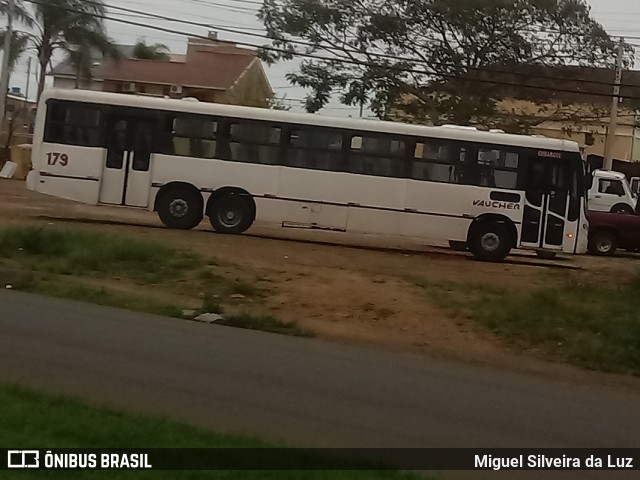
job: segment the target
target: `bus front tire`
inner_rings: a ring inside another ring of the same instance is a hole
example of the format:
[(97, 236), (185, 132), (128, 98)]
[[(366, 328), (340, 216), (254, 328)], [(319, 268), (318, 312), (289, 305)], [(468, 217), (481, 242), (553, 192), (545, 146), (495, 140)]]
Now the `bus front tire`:
[(499, 262), (505, 259), (511, 250), (513, 242), (509, 231), (506, 225), (490, 221), (482, 221), (472, 226), (469, 237), (469, 249), (476, 259), (483, 261), (495, 262)]
[(160, 193), (157, 208), (158, 214), (163, 224), (169, 228), (187, 230), (192, 229), (199, 225), (203, 218), (203, 213), (204, 205), (202, 197), (196, 190), (184, 187), (174, 187)]
[(213, 200), (209, 209), (208, 214), (212, 227), (216, 232), (228, 234), (241, 234), (251, 227), (255, 218), (255, 208), (251, 197), (241, 194), (227, 193)]

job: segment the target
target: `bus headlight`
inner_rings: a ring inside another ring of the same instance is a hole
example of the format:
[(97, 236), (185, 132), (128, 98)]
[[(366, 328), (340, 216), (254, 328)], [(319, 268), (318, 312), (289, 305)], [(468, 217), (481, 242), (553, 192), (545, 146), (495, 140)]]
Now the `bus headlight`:
[(567, 236), (569, 239), (573, 239), (574, 238), (574, 234), (572, 233), (568, 233)]

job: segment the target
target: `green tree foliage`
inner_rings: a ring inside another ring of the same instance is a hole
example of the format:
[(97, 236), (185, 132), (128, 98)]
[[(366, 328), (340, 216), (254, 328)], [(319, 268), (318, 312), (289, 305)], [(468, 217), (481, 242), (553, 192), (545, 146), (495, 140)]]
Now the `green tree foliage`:
[[(29, 36), (21, 32), (14, 31), (12, 34), (12, 38), (10, 43), (9, 58), (9, 72), (12, 73), (19, 59), (29, 46)], [(0, 51), (4, 48), (5, 39), (7, 35), (7, 31), (0, 31)]]
[[(94, 0), (90, 2), (82, 0), (51, 0), (28, 4), (20, 0), (16, 0), (16, 19), (28, 29), (20, 33), (27, 38), (23, 51), (32, 47), (37, 54), (39, 64), (38, 99), (44, 89), (46, 76), (55, 52), (61, 50), (66, 52), (78, 69), (78, 76), (87, 76), (87, 66), (91, 60), (91, 51), (99, 51), (103, 56), (118, 57), (118, 50), (106, 33), (103, 17), (107, 14), (103, 0)], [(6, 4), (0, 8), (0, 13), (6, 14)]]
[(493, 114), (504, 87), (487, 81), (487, 71), (513, 73), (534, 65), (545, 67), (566, 65), (609, 66), (615, 61), (616, 45), (600, 24), (591, 17), (586, 0), (361, 0), (266, 0), (259, 13), (275, 49), (266, 48), (261, 52), (264, 60), (272, 63), (302, 56), (302, 60), (295, 72), (288, 74), (289, 82), (311, 89), (305, 108), (313, 113), (324, 106), (332, 94), (339, 92), (342, 103), (352, 106), (366, 102), (379, 117), (384, 118), (389, 109), (398, 108), (412, 116), (438, 123), (463, 123)]
[(166, 45), (158, 43), (151, 45), (147, 44), (144, 39), (139, 39), (135, 44), (132, 57), (137, 59), (156, 60), (161, 60), (166, 61), (170, 59), (169, 54), (169, 49)]

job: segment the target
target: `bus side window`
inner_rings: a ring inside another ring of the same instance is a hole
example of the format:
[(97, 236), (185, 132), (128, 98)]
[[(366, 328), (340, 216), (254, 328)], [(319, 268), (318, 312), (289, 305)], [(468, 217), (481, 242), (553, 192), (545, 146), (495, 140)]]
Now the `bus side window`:
[(289, 135), (289, 146), (287, 149), (286, 165), (296, 167), (328, 171), (342, 171), (343, 156), (342, 149), (343, 135), (341, 131), (329, 129), (312, 127), (300, 128), (297, 127), (290, 130)]
[(44, 138), (44, 142), (72, 145), (92, 147), (102, 146), (101, 130), (102, 120), (102, 112), (100, 107), (56, 100), (51, 100), (47, 105), (47, 125)]
[(517, 170), (519, 162), (519, 154), (495, 148), (484, 148), (478, 150), (477, 156), (479, 168), (479, 185), (492, 188), (515, 189), (517, 186)]
[(234, 161), (271, 165), (279, 164), (281, 131), (280, 127), (267, 124), (252, 122), (243, 122), (241, 123), (232, 123), (230, 126), (229, 138), (230, 142), (231, 156)]
[(128, 136), (128, 124), (126, 120), (119, 120), (109, 129), (107, 151), (106, 167), (113, 169), (122, 169), (124, 160), (124, 153), (128, 146), (127, 142)]
[(349, 157), (349, 172), (354, 173), (376, 176), (382, 176), (396, 178), (404, 177), (404, 160), (406, 148), (406, 141), (397, 139), (388, 135), (362, 136), (357, 135), (351, 138)]
[(450, 152), (446, 145), (442, 145), (429, 141), (427, 142), (417, 142), (415, 148), (411, 171), (411, 178), (415, 180), (443, 182), (452, 183), (454, 176), (454, 168), (450, 160)]
[(158, 142), (158, 147), (159, 153), (166, 155), (176, 155), (176, 154), (173, 136), (173, 129), (174, 117), (167, 117), (163, 119), (162, 130), (160, 134), (160, 138)]
[(166, 151), (172, 150), (174, 155), (198, 158), (214, 158), (216, 154), (216, 144), (218, 123), (215, 119), (203, 116), (189, 115), (177, 115), (169, 120), (165, 129), (170, 129), (173, 144), (172, 148), (166, 145)]

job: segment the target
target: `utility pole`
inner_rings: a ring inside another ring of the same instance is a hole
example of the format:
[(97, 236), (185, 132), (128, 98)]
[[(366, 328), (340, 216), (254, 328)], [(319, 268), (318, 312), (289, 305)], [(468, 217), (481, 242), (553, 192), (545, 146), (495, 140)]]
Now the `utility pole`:
[(31, 77), (32, 59), (33, 58), (29, 57), (28, 62), (27, 74), (27, 78), (25, 96), (26, 100), (29, 100), (30, 86)]
[(613, 164), (613, 150), (616, 134), (621, 85), (623, 65), (624, 44), (624, 40), (622, 37), (619, 44), (616, 64), (615, 79), (609, 127), (608, 128), (605, 146), (605, 152), (603, 169), (608, 171), (612, 170)]
[(13, 17), (15, 6), (15, 0), (8, 0), (7, 21), (7, 28), (5, 33), (2, 68), (0, 75), (0, 118), (2, 122), (4, 122), (6, 110), (6, 105), (9, 83), (9, 60), (11, 45), (13, 38)]

